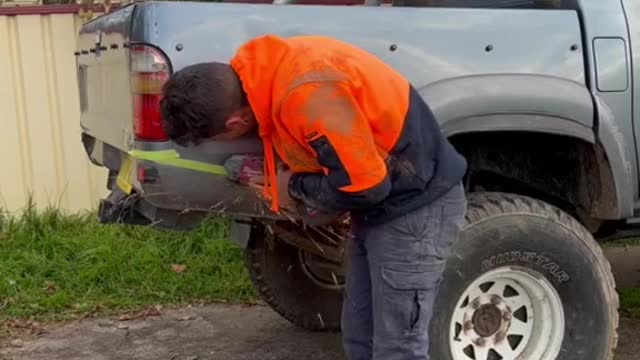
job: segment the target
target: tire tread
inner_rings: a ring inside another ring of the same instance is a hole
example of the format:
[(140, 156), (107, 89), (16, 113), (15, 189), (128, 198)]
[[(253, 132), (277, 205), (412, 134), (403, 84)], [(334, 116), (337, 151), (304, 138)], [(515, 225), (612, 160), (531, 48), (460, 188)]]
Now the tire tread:
[(493, 192), (470, 193), (465, 227), (494, 217), (516, 213), (528, 214), (547, 218), (567, 228), (588, 247), (595, 256), (595, 261), (602, 268), (598, 273), (604, 275), (602, 280), (606, 285), (608, 301), (614, 306), (610, 306), (612, 322), (609, 330), (612, 346), (604, 360), (612, 360), (618, 341), (618, 335), (617, 330), (619, 322), (619, 297), (615, 287), (615, 281), (610, 264), (606, 258), (602, 249), (587, 229), (579, 223), (576, 219), (557, 207), (536, 199), (521, 195)]
[(310, 331), (317, 331), (334, 332), (339, 331), (339, 324), (323, 323), (316, 319), (313, 320), (305, 316), (300, 316), (293, 310), (284, 306), (279, 302), (277, 297), (267, 282), (260, 262), (253, 260), (258, 259), (264, 256), (269, 256), (263, 253), (268, 250), (268, 246), (251, 246), (246, 249), (245, 256), (246, 267), (248, 270), (249, 276), (255, 288), (259, 293), (261, 297), (274, 311), (287, 320), (295, 325)]

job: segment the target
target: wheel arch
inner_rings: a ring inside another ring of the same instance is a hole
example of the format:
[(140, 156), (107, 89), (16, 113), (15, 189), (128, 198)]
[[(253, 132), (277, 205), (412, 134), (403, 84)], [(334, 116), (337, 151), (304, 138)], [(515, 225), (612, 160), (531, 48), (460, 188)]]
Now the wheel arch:
[(428, 103), (441, 125), (443, 132), (449, 136), (471, 132), (496, 131), (530, 131), (566, 135), (582, 139), (589, 142), (594, 142), (595, 138), (593, 130), (594, 120), (594, 104), (590, 93), (584, 85), (570, 80), (551, 76), (527, 74), (487, 74), (451, 78), (432, 83), (417, 90)]
[(470, 190), (503, 191), (529, 196), (554, 204), (576, 217), (594, 232), (603, 221), (619, 219), (622, 212), (613, 170), (604, 148), (599, 142), (590, 142), (580, 138), (548, 132), (519, 130), (517, 131), (472, 131), (458, 134), (450, 137), (451, 142), (465, 157), (469, 164), (467, 178)]
[[(625, 150), (629, 147), (620, 142), (621, 137), (612, 114), (604, 102), (598, 101), (582, 83), (552, 76), (529, 74), (485, 74), (451, 78), (432, 83), (418, 89), (439, 122), (443, 131), (472, 163), (471, 168), (478, 164), (478, 152), (484, 153), (485, 158), (496, 151), (515, 151), (519, 154), (502, 155), (511, 162), (511, 170), (498, 166), (501, 170), (496, 172), (496, 164), (492, 165), (493, 174), (505, 176), (512, 179), (517, 174), (520, 182), (525, 182), (524, 173), (531, 175), (537, 171), (522, 171), (522, 167), (531, 165), (522, 145), (527, 144), (537, 150), (528, 155), (536, 158), (534, 162), (544, 170), (540, 175), (552, 177), (547, 181), (538, 181), (547, 184), (567, 176), (562, 174), (563, 169), (556, 166), (549, 159), (558, 160), (554, 157), (542, 158), (541, 153), (553, 156), (553, 152), (573, 152), (573, 160), (580, 163), (573, 170), (574, 182), (564, 181), (562, 192), (569, 192), (565, 200), (579, 209), (583, 216), (601, 219), (621, 219), (633, 214), (632, 185), (632, 169), (629, 155)], [(472, 144), (482, 147), (480, 152), (466, 144), (471, 139)], [(575, 166), (566, 157), (567, 166)], [(523, 161), (513, 164), (517, 156)], [(518, 139), (519, 145), (513, 142), (512, 136)], [(539, 189), (540, 194), (544, 198), (544, 189)], [(541, 149), (540, 143), (549, 149)]]

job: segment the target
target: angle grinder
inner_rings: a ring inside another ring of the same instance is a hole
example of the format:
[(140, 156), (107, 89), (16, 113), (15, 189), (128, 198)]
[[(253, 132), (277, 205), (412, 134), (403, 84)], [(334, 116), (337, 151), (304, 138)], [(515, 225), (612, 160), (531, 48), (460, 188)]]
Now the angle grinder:
[[(262, 156), (258, 155), (246, 155), (233, 155), (225, 162), (224, 167), (230, 180), (246, 186), (259, 187), (264, 186), (264, 160)], [(293, 218), (298, 218), (308, 225), (315, 226), (329, 225), (345, 217), (345, 212), (327, 212), (312, 208), (298, 201), (294, 209), (283, 209), (291, 214)]]

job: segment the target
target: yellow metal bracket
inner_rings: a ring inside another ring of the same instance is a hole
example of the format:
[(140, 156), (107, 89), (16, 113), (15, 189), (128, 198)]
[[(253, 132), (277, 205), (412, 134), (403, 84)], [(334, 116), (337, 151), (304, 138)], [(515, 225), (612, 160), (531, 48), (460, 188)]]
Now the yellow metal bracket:
[(132, 170), (134, 166), (133, 162), (131, 157), (125, 156), (122, 162), (116, 181), (117, 186), (124, 192), (127, 194), (130, 194), (132, 190), (132, 186), (130, 181), (131, 177)]

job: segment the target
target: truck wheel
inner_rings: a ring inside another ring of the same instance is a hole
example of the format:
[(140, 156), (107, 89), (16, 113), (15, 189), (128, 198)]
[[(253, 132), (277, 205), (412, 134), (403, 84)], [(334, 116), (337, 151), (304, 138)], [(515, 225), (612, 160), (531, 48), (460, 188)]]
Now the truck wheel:
[(261, 227), (256, 227), (252, 233), (252, 239), (246, 251), (246, 265), (251, 279), (261, 298), (279, 314), (292, 323), (307, 330), (316, 331), (340, 331), (343, 277), (340, 263), (331, 263), (321, 258), (305, 252), (280, 240)]
[(561, 359), (565, 360), (594, 359), (611, 360), (617, 341), (618, 299), (610, 266), (591, 234), (573, 218), (564, 212), (543, 202), (522, 196), (496, 193), (470, 193), (467, 222), (454, 248), (445, 272), (431, 326), (431, 353), (433, 359), (454, 360), (532, 359), (541, 360)]

